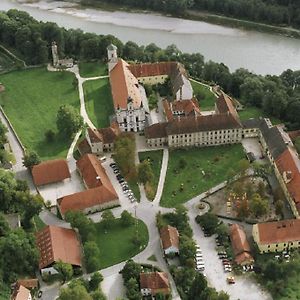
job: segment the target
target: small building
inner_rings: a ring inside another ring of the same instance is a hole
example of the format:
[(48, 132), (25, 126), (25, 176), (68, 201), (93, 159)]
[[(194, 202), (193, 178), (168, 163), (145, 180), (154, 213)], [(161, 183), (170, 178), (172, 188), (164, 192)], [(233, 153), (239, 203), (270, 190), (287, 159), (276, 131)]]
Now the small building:
[(168, 225), (164, 227), (160, 230), (161, 245), (165, 255), (172, 254), (179, 254), (179, 234), (176, 228)]
[(141, 292), (143, 296), (150, 296), (153, 298), (158, 294), (169, 295), (170, 293), (170, 286), (167, 274), (164, 272), (153, 272), (151, 273), (140, 273), (140, 286)]
[(66, 160), (62, 159), (55, 159), (57, 160), (52, 160), (46, 161), (32, 167), (32, 174), (34, 183), (36, 186), (40, 186), (53, 183), (59, 182), (71, 177), (68, 165)]
[(52, 53), (53, 65), (55, 68), (69, 68), (73, 67), (74, 63), (73, 59), (71, 58), (59, 59), (58, 49), (57, 45), (55, 41), (53, 41), (52, 44), (51, 49)]
[(296, 248), (300, 248), (300, 219), (292, 219), (290, 220), (286, 220), (274, 222), (259, 223), (254, 225), (252, 230), (253, 238), (257, 245), (261, 253), (276, 252), (280, 252), (284, 250), (287, 250)]
[(251, 254), (251, 250), (244, 231), (238, 224), (234, 224), (230, 226), (230, 237), (233, 251), (235, 258), (235, 263), (242, 266), (247, 265), (251, 265), (254, 261), (254, 260)]
[(39, 268), (42, 274), (56, 274), (57, 272), (53, 267), (54, 264), (59, 261), (70, 264), (75, 268), (81, 268), (81, 250), (80, 243), (74, 230), (50, 225), (36, 233), (36, 243), (39, 250), (40, 254)]
[(32, 300), (32, 297), (30, 291), (25, 287), (24, 286), (17, 283), (14, 288), (13, 292), (10, 298), (10, 300)]

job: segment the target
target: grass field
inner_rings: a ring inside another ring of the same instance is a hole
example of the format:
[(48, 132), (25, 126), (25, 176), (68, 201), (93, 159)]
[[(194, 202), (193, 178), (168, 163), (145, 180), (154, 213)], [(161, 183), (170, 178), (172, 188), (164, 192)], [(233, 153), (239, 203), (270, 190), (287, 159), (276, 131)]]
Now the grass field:
[(215, 103), (216, 99), (215, 95), (209, 90), (209, 88), (199, 83), (192, 81), (190, 81), (194, 92), (194, 95), (200, 94), (203, 95), (204, 98), (200, 100), (197, 101), (199, 101), (199, 105), (201, 110), (213, 110), (214, 108)]
[(154, 179), (152, 183), (150, 185), (151, 191), (147, 194), (147, 198), (151, 200), (153, 200), (155, 196), (160, 176), (161, 167), (163, 154), (163, 150), (157, 150), (159, 151), (154, 151), (140, 152), (139, 154), (139, 158), (140, 162), (141, 162), (147, 159), (149, 160), (154, 174)]
[(109, 81), (108, 79), (100, 79), (98, 80), (88, 81), (84, 83), (83, 89), (84, 87), (85, 100), (87, 112), (90, 118), (94, 125), (98, 128), (108, 127), (110, 125), (109, 120), (109, 116), (114, 113), (113, 103), (111, 93)]
[(0, 95), (0, 103), (15, 129), (25, 147), (31, 150), (35, 150), (43, 160), (66, 156), (71, 141), (61, 138), (56, 137), (55, 141), (51, 143), (47, 143), (45, 139), (45, 132), (50, 129), (56, 132), (56, 117), (59, 107), (64, 104), (69, 104), (79, 109), (79, 103), (78, 92), (72, 85), (74, 75), (67, 72), (49, 72), (42, 68), (23, 71), (17, 71), (5, 74), (0, 76), (0, 81), (5, 85), (6, 91)]
[(100, 257), (98, 258), (100, 261), (101, 269), (111, 266), (125, 260), (127, 260), (142, 251), (146, 246), (148, 242), (149, 238), (148, 231), (146, 226), (140, 219), (138, 222), (138, 237), (141, 238), (141, 249), (132, 242), (136, 234), (136, 228), (134, 224), (128, 227), (125, 227), (121, 224), (120, 219), (115, 219), (106, 233), (101, 222), (99, 223), (95, 223), (96, 230), (96, 234), (93, 239), (97, 244), (99, 248), (100, 252)]
[(107, 64), (102, 63), (104, 62), (97, 61), (93, 61), (95, 62), (80, 62), (79, 65), (80, 76), (85, 78), (92, 77), (103, 76), (108, 75)]
[(270, 117), (259, 108), (255, 107), (245, 107), (245, 109), (241, 111), (238, 112), (241, 120), (246, 120), (252, 118), (256, 118), (263, 117), (270, 118), (271, 121), (273, 125), (280, 124), (281, 122), (280, 120), (274, 117)]
[[(238, 161), (244, 158), (244, 154), (242, 146), (240, 144), (223, 146), (202, 148), (180, 149), (171, 151), (163, 193), (161, 201), (161, 205), (167, 207), (174, 207), (179, 204), (183, 203), (200, 194), (208, 190), (218, 184), (226, 180), (228, 170), (233, 169), (234, 171), (238, 171)], [(185, 167), (180, 166), (184, 163), (180, 162), (184, 160)]]
[(16, 65), (15, 61), (10, 57), (6, 54), (4, 52), (0, 51), (0, 72), (7, 71), (13, 69)]

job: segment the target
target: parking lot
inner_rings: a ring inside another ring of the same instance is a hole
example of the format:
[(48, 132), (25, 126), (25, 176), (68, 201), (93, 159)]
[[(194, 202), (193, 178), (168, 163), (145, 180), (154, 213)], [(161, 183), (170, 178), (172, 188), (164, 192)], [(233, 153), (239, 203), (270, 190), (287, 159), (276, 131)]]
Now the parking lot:
[(191, 221), (190, 223), (194, 234), (194, 238), (196, 242), (201, 248), (203, 257), (203, 261), (205, 266), (204, 274), (206, 275), (209, 285), (216, 288), (219, 291), (223, 290), (229, 294), (231, 300), (267, 300), (272, 299), (270, 295), (266, 292), (262, 290), (255, 281), (251, 278), (249, 273), (246, 273), (240, 276), (235, 276), (235, 284), (227, 284), (227, 277), (233, 276), (231, 272), (225, 273), (224, 271), (224, 267), (221, 259), (219, 259), (216, 249), (217, 245), (214, 236), (209, 237), (205, 237), (199, 225), (195, 221), (196, 212), (189, 210), (189, 216)]

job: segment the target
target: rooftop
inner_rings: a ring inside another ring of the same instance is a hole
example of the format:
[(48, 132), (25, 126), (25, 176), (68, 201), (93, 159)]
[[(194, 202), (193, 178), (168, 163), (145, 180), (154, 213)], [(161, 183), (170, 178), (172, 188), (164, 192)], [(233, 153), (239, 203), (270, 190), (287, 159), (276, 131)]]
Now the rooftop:
[(237, 256), (245, 252), (250, 252), (251, 250), (244, 231), (238, 224), (234, 224), (230, 226), (230, 237), (233, 250), (235, 256)]
[(167, 294), (170, 292), (170, 288), (167, 274), (164, 272), (154, 272), (150, 273), (140, 273), (140, 285), (141, 289), (142, 289), (146, 288), (151, 289), (152, 294), (155, 295), (156, 293), (160, 293)]
[(168, 226), (163, 227), (160, 231), (160, 235), (163, 247), (163, 249), (167, 249), (171, 247), (179, 248), (179, 234), (176, 228), (168, 225)]
[(23, 286), (18, 284), (16, 284), (13, 292), (10, 299), (13, 300), (28, 300), (30, 296), (31, 295), (29, 290)]

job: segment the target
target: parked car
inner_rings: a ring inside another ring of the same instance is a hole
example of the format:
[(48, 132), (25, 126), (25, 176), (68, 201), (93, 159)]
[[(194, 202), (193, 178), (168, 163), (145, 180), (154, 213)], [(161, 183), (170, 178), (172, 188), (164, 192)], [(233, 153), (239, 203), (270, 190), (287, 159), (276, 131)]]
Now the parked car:
[(233, 276), (229, 276), (228, 278), (227, 276), (227, 283), (230, 284), (234, 284), (235, 282), (235, 278)]
[(109, 166), (112, 167), (117, 166), (116, 163), (112, 162), (114, 163), (110, 163)]

